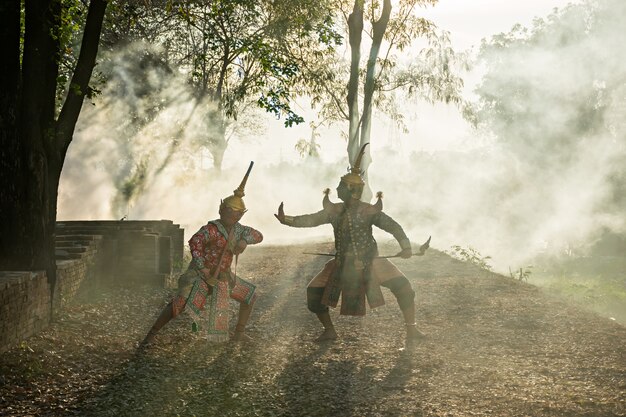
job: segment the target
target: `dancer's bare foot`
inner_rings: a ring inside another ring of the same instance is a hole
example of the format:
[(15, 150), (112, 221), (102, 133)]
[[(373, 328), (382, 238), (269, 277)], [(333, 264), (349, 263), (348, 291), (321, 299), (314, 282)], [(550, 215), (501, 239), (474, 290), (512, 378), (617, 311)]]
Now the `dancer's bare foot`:
[(155, 343), (155, 337), (157, 333), (152, 331), (149, 331), (145, 338), (143, 340), (138, 346), (139, 349), (143, 349), (147, 348), (151, 346)]
[(426, 338), (426, 336), (418, 330), (416, 324), (407, 324), (406, 327), (406, 340), (409, 341), (418, 341), (422, 340)]
[(329, 328), (326, 328), (322, 334), (317, 338), (314, 340), (317, 342), (321, 342), (335, 340), (339, 337), (338, 336), (333, 326)]

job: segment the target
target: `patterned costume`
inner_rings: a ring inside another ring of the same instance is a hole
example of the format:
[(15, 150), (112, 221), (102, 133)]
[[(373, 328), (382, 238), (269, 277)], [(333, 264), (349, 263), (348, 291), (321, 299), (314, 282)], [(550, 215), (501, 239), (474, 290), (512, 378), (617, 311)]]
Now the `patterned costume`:
[[(173, 301), (173, 317), (179, 315), (187, 305), (195, 315), (200, 315), (208, 302), (209, 325), (207, 330), (209, 339), (213, 341), (223, 341), (228, 339), (229, 318), (228, 305), (228, 297), (245, 304), (250, 305), (256, 300), (255, 285), (235, 275), (231, 270), (234, 243), (243, 240), (248, 244), (260, 243), (263, 239), (262, 234), (253, 228), (236, 223), (233, 227), (232, 234), (229, 240), (229, 234), (219, 220), (214, 220), (209, 222), (193, 235), (189, 241), (192, 259), (187, 270), (179, 279), (179, 290)], [(203, 268), (207, 268), (217, 275), (217, 282), (209, 286), (206, 279), (199, 270)]]
[[(165, 307), (140, 345), (144, 347), (152, 343), (159, 330), (173, 318), (177, 316), (186, 308), (198, 316), (202, 315), (203, 311), (208, 310), (207, 338), (212, 341), (223, 341), (229, 339), (229, 297), (239, 302), (239, 313), (232, 339), (236, 341), (245, 340), (244, 330), (256, 298), (255, 285), (235, 275), (231, 270), (233, 258), (245, 250), (248, 244), (257, 244), (264, 238), (260, 232), (250, 227), (241, 225), (239, 221), (243, 215), (247, 211), (243, 200), (244, 188), (253, 165), (252, 161), (242, 181), (232, 195), (222, 200), (219, 209), (220, 218), (209, 222), (193, 235), (189, 242), (192, 258), (187, 270), (179, 279), (179, 291), (172, 301)], [(194, 321), (194, 329), (198, 325)]]
[[(328, 307), (336, 307), (341, 296), (341, 307), (340, 314), (359, 316), (366, 315), (366, 299), (372, 309), (385, 304), (380, 286), (388, 287), (395, 296), (404, 317), (407, 330), (407, 340), (419, 338), (423, 336), (416, 328), (415, 319), (415, 294), (408, 279), (387, 259), (378, 257), (377, 245), (372, 233), (372, 227), (375, 226), (393, 235), (403, 250), (397, 255), (407, 258), (412, 255), (411, 244), (400, 225), (382, 211), (382, 193), (377, 193), (378, 201), (373, 205), (360, 201), (364, 185), (360, 168), (360, 162), (365, 149), (364, 144), (349, 173), (343, 176), (337, 188), (338, 195), (343, 203), (332, 203), (328, 198), (329, 189), (325, 191), (322, 210), (316, 213), (298, 216), (286, 216), (283, 211), (283, 204), (280, 205), (276, 217), (281, 223), (294, 227), (313, 227), (329, 223), (333, 226), (335, 242), (335, 256), (312, 280), (307, 287), (307, 302), (309, 310), (315, 313), (324, 327), (324, 333), (316, 340), (320, 341), (337, 339), (337, 335), (328, 312)], [(420, 247), (419, 255), (423, 255), (430, 240)]]
[(342, 300), (340, 314), (361, 316), (365, 314), (365, 298), (372, 309), (385, 304), (379, 285), (387, 286), (394, 282), (393, 279), (405, 277), (388, 259), (378, 258), (377, 244), (372, 234), (372, 226), (376, 226), (394, 236), (399, 243), (402, 249), (411, 248), (410, 242), (400, 225), (382, 211), (381, 204), (372, 205), (361, 202), (349, 208), (343, 203), (335, 204), (329, 202), (326, 195), (323, 210), (313, 214), (288, 217), (286, 224), (295, 227), (313, 227), (328, 223), (332, 224), (334, 230), (336, 255), (309, 284), (309, 308), (318, 304), (317, 300), (311, 300), (319, 290), (310, 290), (323, 288), (320, 301), (323, 306), (336, 307), (341, 293)]

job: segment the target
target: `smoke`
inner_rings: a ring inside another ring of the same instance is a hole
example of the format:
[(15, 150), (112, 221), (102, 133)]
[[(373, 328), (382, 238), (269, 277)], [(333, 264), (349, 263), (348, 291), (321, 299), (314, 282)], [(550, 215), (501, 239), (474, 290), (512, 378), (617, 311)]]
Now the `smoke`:
[[(481, 129), (453, 142), (458, 150), (428, 150), (427, 138), (459, 135), (458, 126), (444, 123), (414, 125), (408, 135), (390, 134), (385, 120), (374, 121), (369, 175), (372, 191), (383, 190), (385, 211), (402, 225), (411, 240), (419, 245), (431, 234), (433, 247), (445, 250), (453, 245), (470, 246), (491, 257), (499, 272), (525, 265), (539, 254), (583, 251), (609, 231), (624, 233), (626, 140), (626, 74), (623, 24), (626, 20), (626, 6), (615, 0), (567, 7), (527, 29), (519, 27), (483, 45), (481, 56), (484, 76), (475, 93), (480, 99), (476, 104)], [(322, 189), (335, 187), (348, 166), (345, 148), (337, 129), (319, 130), (320, 158), (300, 159), (294, 147), (299, 139), (311, 137), (307, 126), (277, 131), (282, 122), (257, 112), (247, 119), (270, 126), (268, 132), (234, 135), (225, 153), (222, 173), (214, 169), (207, 142), (213, 128), (209, 115), (215, 105), (197, 97), (181, 75), (160, 62), (146, 45), (136, 45), (108, 59), (109, 82), (93, 106), (84, 107), (62, 176), (58, 210), (60, 219), (117, 219), (127, 215), (131, 219), (171, 219), (186, 229), (187, 238), (208, 220), (216, 218), (219, 202), (237, 187), (251, 159), (256, 162), (246, 188), (245, 200), (249, 210), (241, 221), (264, 232), (266, 245), (309, 240), (332, 240), (332, 231), (328, 225), (312, 229), (292, 229), (279, 224), (272, 214), (283, 200), (287, 215), (303, 214), (321, 210)], [(392, 239), (391, 235), (375, 233), (379, 242)]]
[(545, 20), (537, 19), (530, 30), (517, 26), (507, 34), (501, 34), (482, 44), (481, 58), (486, 67), (486, 74), (477, 90), (480, 97), (478, 116), (484, 127), (496, 136), (495, 163), (507, 167), (500, 175), (496, 187), (498, 199), (490, 201), (485, 193), (493, 187), (478, 190), (482, 202), (492, 201), (489, 212), (510, 247), (521, 253), (509, 253), (508, 258), (521, 262), (540, 251), (578, 251), (580, 256), (608, 232), (624, 233), (624, 165), (626, 154), (624, 124), (618, 114), (624, 114), (626, 71), (623, 66), (625, 52), (621, 46), (626, 39), (622, 29), (626, 16), (626, 6), (623, 2), (608, 0), (570, 6), (549, 16)]
[[(216, 105), (205, 98), (199, 100), (183, 75), (169, 68), (160, 58), (160, 51), (149, 45), (137, 43), (107, 57), (101, 69), (108, 79), (101, 95), (90, 105), (84, 106), (61, 178), (58, 209), (58, 219), (170, 219), (184, 227), (188, 237), (209, 220), (217, 218), (220, 200), (232, 194), (239, 184), (251, 159), (257, 162), (248, 183), (245, 200), (249, 210), (243, 222), (262, 230), (277, 229), (268, 241), (281, 243), (291, 239), (272, 214), (280, 202), (288, 197), (296, 199), (290, 206), (294, 209), (307, 210), (300, 204), (309, 198), (307, 187), (314, 178), (323, 178), (333, 171), (333, 179), (341, 171), (315, 160), (296, 159), (296, 165), (269, 159), (267, 149), (273, 145), (259, 138), (265, 133), (259, 122), (282, 125), (282, 121), (271, 121), (272, 117), (260, 111), (249, 110), (239, 116), (238, 122), (245, 127), (234, 132), (237, 145), (227, 148), (222, 171), (217, 169), (211, 152), (212, 138), (220, 133), (212, 123)], [(247, 145), (258, 147), (263, 142), (264, 149), (248, 153)], [(328, 233), (311, 231), (310, 235), (320, 239)], [(297, 154), (294, 145), (298, 138), (294, 136), (288, 148)], [(312, 196), (321, 200), (321, 185)]]
[[(63, 172), (61, 181), (59, 215), (68, 218), (82, 217), (88, 219), (118, 217), (128, 214), (128, 209), (145, 190), (151, 187), (160, 167), (171, 162), (174, 166), (185, 157), (185, 152), (198, 146), (189, 133), (192, 129), (201, 129), (200, 108), (208, 105), (194, 99), (182, 78), (173, 73), (165, 64), (159, 61), (157, 53), (145, 44), (135, 44), (107, 59), (101, 70), (108, 75), (108, 81), (102, 95), (96, 99), (93, 106), (85, 105), (82, 112)], [(183, 149), (178, 149), (181, 143), (188, 145)], [(169, 161), (175, 155), (175, 161)]]

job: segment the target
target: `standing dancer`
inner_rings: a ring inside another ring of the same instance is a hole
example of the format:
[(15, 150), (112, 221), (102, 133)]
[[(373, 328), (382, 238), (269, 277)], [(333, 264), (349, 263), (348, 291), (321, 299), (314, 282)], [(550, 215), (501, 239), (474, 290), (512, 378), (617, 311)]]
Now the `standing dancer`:
[[(404, 318), (407, 341), (423, 338), (422, 334), (417, 328), (415, 320), (415, 293), (405, 275), (387, 259), (378, 257), (377, 245), (372, 233), (372, 225), (376, 226), (393, 235), (402, 249), (396, 256), (408, 259), (413, 255), (410, 242), (400, 225), (382, 211), (382, 193), (378, 193), (378, 202), (373, 205), (360, 201), (364, 185), (360, 168), (360, 164), (366, 144), (362, 147), (355, 163), (350, 172), (342, 177), (336, 191), (342, 203), (330, 203), (327, 188), (323, 202), (323, 209), (317, 213), (298, 216), (288, 216), (284, 214), (283, 203), (281, 203), (275, 216), (281, 223), (293, 227), (313, 227), (329, 223), (333, 225), (335, 241), (335, 255), (311, 281), (307, 288), (307, 302), (309, 310), (317, 315), (324, 328), (323, 333), (315, 340), (320, 341), (337, 339), (337, 334), (329, 314), (329, 307), (336, 307), (341, 295), (341, 315), (363, 316), (366, 312), (365, 299), (372, 308), (384, 305), (384, 300), (380, 286), (389, 288), (396, 298)], [(429, 246), (430, 238), (420, 249), (416, 255), (421, 256)]]

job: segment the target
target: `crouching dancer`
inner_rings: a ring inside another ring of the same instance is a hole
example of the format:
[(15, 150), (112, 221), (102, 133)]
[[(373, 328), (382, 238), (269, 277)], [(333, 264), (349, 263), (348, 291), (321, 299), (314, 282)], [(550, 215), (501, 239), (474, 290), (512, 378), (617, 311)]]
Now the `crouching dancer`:
[[(378, 193), (378, 202), (373, 205), (360, 201), (364, 185), (360, 170), (360, 163), (365, 146), (363, 146), (351, 171), (342, 177), (336, 191), (343, 203), (333, 203), (329, 201), (327, 188), (323, 202), (323, 210), (313, 214), (297, 216), (285, 216), (282, 202), (275, 217), (283, 224), (294, 227), (312, 227), (329, 223), (333, 225), (335, 241), (335, 255), (307, 286), (307, 301), (309, 310), (317, 315), (324, 328), (317, 341), (332, 340), (338, 337), (329, 314), (329, 307), (336, 307), (341, 295), (341, 315), (365, 316), (367, 299), (371, 309), (385, 304), (380, 286), (389, 288), (396, 298), (404, 318), (407, 341), (423, 338), (416, 326), (414, 292), (410, 283), (403, 273), (387, 259), (378, 257), (377, 245), (371, 231), (374, 225), (393, 235), (400, 245), (401, 250), (396, 256), (408, 258), (413, 255), (410, 242), (400, 225), (382, 211), (382, 194)], [(421, 246), (418, 255), (423, 255), (428, 246), (428, 242)]]
[(229, 340), (229, 297), (240, 303), (237, 323), (230, 338), (236, 342), (249, 338), (244, 332), (256, 298), (255, 285), (235, 275), (231, 270), (232, 261), (246, 249), (247, 245), (260, 243), (264, 237), (260, 232), (250, 227), (242, 225), (239, 221), (247, 210), (243, 201), (244, 188), (253, 164), (252, 162), (239, 187), (235, 190), (233, 195), (222, 200), (219, 209), (219, 219), (211, 220), (192, 236), (189, 242), (192, 258), (187, 271), (180, 276), (178, 283), (178, 292), (171, 302), (165, 307), (148, 333), (140, 346), (144, 347), (153, 342), (156, 334), (167, 323), (187, 308), (197, 315), (201, 315), (204, 310), (208, 310), (208, 340), (217, 342)]

